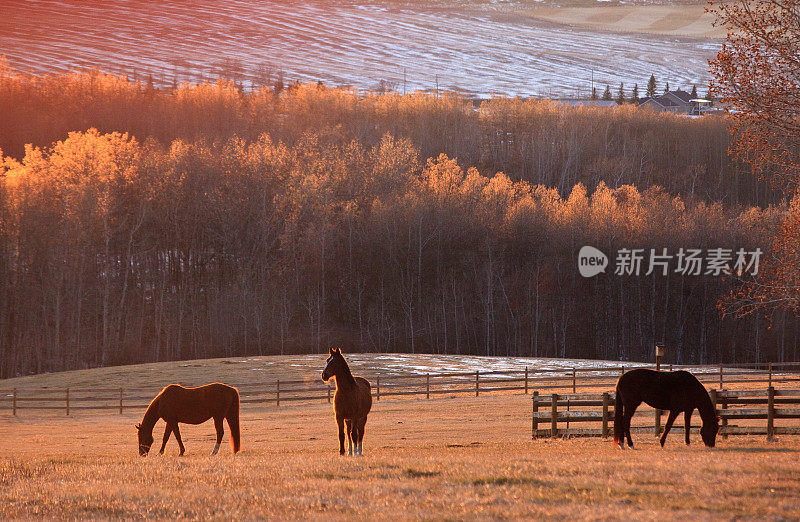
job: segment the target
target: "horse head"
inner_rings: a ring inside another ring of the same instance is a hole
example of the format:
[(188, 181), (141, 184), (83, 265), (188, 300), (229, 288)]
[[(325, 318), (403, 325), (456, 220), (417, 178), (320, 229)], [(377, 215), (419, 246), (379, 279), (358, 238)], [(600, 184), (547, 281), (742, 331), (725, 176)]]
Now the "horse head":
[(717, 434), (719, 430), (719, 417), (714, 416), (713, 421), (708, 422), (704, 422), (700, 430), (701, 437), (705, 445), (712, 448), (715, 446), (715, 441)]
[(322, 373), (322, 377), (323, 381), (328, 381), (333, 376), (337, 374), (346, 364), (339, 348), (331, 348), (329, 351), (329, 357), (327, 360), (326, 365)]
[(154, 439), (152, 435), (152, 432), (148, 433), (147, 430), (143, 430), (141, 424), (136, 424), (135, 427), (137, 431), (138, 435), (139, 451), (140, 456), (146, 456), (149, 452), (151, 446), (152, 446)]

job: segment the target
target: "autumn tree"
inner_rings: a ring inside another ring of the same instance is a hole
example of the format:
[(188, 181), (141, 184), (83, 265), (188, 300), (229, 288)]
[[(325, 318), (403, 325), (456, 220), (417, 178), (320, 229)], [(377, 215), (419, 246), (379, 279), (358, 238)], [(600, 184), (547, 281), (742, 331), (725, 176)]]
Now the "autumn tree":
[(773, 240), (770, 254), (766, 258), (763, 270), (755, 281), (749, 281), (728, 300), (722, 303), (723, 309), (743, 313), (772, 308), (788, 308), (796, 312), (800, 298), (800, 281), (796, 278), (800, 267), (800, 146), (800, 4), (797, 0), (737, 0), (729, 3), (712, 3), (711, 11), (717, 15), (716, 24), (725, 28), (729, 34), (712, 64), (714, 91), (730, 106), (734, 140), (732, 150), (736, 157), (749, 163), (755, 172), (793, 199), (787, 213)]

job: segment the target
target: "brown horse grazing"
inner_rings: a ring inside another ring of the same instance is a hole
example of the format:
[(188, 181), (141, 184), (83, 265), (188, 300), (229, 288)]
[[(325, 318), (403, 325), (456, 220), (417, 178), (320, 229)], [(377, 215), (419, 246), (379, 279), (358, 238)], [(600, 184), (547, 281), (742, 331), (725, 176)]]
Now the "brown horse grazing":
[(177, 423), (200, 424), (211, 418), (214, 419), (217, 436), (216, 445), (211, 455), (217, 454), (223, 435), (223, 419), (227, 420), (231, 435), (231, 440), (234, 454), (240, 450), (239, 395), (236, 388), (220, 383), (213, 383), (199, 387), (188, 388), (175, 384), (165, 387), (153, 400), (147, 409), (141, 424), (137, 424), (139, 452), (142, 457), (147, 455), (154, 440), (152, 433), (154, 426), (159, 419), (163, 419), (166, 423), (160, 454), (164, 453), (165, 446), (171, 433), (174, 433), (180, 448), (180, 456), (184, 454), (185, 450)]
[(354, 377), (339, 349), (329, 350), (330, 355), (321, 377), (325, 382), (332, 377), (336, 377), (336, 389), (333, 403), (338, 429), (341, 455), (345, 454), (344, 441), (344, 424), (347, 424), (348, 445), (349, 449), (348, 455), (362, 456), (362, 444), (367, 416), (372, 406), (371, 386), (368, 380), (361, 377)]
[(643, 402), (657, 409), (670, 411), (660, 442), (663, 448), (666, 437), (679, 413), (684, 411), (685, 423), (685, 443), (690, 444), (690, 423), (693, 410), (697, 408), (704, 424), (700, 431), (703, 441), (707, 447), (714, 447), (717, 433), (719, 429), (719, 421), (713, 404), (707, 391), (694, 375), (686, 371), (663, 372), (646, 369), (636, 369), (622, 375), (619, 379), (616, 388), (614, 435), (614, 442), (624, 449), (623, 437), (627, 437), (627, 444), (633, 449), (630, 430), (630, 421), (637, 407)]

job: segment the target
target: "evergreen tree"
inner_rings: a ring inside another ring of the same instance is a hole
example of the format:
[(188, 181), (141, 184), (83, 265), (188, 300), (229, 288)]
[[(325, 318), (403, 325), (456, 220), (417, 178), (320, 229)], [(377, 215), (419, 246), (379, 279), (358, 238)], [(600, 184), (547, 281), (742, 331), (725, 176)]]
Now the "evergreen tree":
[(622, 82), (621, 81), (617, 96), (615, 100), (617, 104), (621, 104), (625, 103), (626, 99), (625, 101), (624, 86)]
[(597, 100), (598, 98), (597, 90), (596, 87), (593, 87), (592, 90), (591, 99), (593, 100)]
[(654, 76), (655, 75), (651, 75), (650, 79), (649, 79), (646, 92), (646, 96), (651, 98), (656, 96), (656, 91), (657, 87), (656, 80)]
[(631, 103), (635, 103), (634, 104), (639, 102), (639, 95), (638, 84), (635, 84), (630, 98)]
[(602, 96), (602, 100), (609, 101), (613, 100), (609, 85), (608, 86), (607, 84), (604, 92)]
[(691, 95), (692, 99), (697, 99), (698, 95), (697, 89), (695, 85), (694, 84), (692, 88)]
[(669, 82), (667, 81), (666, 83), (664, 92), (665, 94), (669, 92), (670, 90)]

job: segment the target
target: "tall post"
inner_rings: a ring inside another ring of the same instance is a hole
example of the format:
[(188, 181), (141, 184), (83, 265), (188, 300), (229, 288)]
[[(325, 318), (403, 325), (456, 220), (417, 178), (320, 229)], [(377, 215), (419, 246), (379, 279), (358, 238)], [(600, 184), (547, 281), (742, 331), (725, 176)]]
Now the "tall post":
[(714, 411), (714, 416), (718, 415), (718, 405), (719, 401), (718, 392), (717, 390), (713, 388), (709, 390), (709, 395), (712, 402), (712, 404)]
[(524, 393), (527, 394), (528, 392), (528, 368), (526, 365), (524, 375)]
[(538, 412), (538, 391), (534, 391), (532, 397), (532, 439), (537, 438), (538, 424), (537, 414)]
[(426, 374), (426, 399), (430, 399), (430, 374)]
[(574, 366), (572, 369), (572, 389), (573, 393), (576, 393), (576, 370)]
[(15, 388), (13, 389), (12, 402), (12, 411), (14, 416), (18, 415), (17, 414), (17, 389)]
[(772, 387), (772, 363), (769, 363), (768, 372), (768, 387)]
[(479, 395), (479, 371), (476, 371), (475, 392), (477, 398)]
[(719, 389), (724, 389), (723, 376), (723, 367), (724, 366), (720, 365), (719, 370)]
[(608, 427), (609, 415), (609, 408), (610, 396), (608, 392), (604, 392), (602, 396), (603, 406), (602, 429), (602, 437), (607, 438), (609, 433)]
[(551, 435), (553, 438), (557, 438), (557, 408), (558, 394), (552, 394), (551, 411)]
[(65, 397), (66, 411), (66, 415), (69, 416), (70, 412), (70, 394), (69, 389), (68, 387), (65, 391)]
[(775, 416), (774, 400), (775, 390), (771, 385), (768, 389), (768, 393), (767, 432), (767, 440), (774, 440), (774, 414)]
[[(379, 375), (376, 379), (377, 387), (377, 399), (379, 402), (380, 398), (380, 378)], [(329, 401), (330, 403), (330, 400)]]
[(280, 380), (279, 378), (276, 382), (276, 406), (279, 407), (280, 405)]

